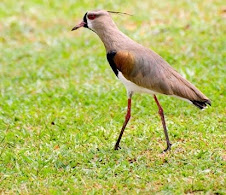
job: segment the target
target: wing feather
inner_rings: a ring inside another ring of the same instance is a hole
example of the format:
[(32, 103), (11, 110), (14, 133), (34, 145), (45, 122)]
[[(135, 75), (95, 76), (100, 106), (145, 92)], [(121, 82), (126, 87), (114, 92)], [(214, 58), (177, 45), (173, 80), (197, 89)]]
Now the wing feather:
[(129, 51), (118, 51), (114, 56), (113, 60), (118, 70), (122, 73), (124, 77), (137, 85), (151, 90), (160, 93), (168, 95), (173, 95), (193, 101), (207, 102), (209, 105), (211, 101), (192, 84), (184, 78), (175, 70), (161, 57), (156, 53), (148, 49), (143, 50), (138, 50), (141, 52)]

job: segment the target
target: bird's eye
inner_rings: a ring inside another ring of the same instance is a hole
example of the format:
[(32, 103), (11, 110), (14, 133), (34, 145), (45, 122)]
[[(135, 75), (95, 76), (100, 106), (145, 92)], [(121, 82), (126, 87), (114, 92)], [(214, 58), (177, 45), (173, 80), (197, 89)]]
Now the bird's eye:
[(93, 20), (96, 18), (96, 15), (92, 14), (89, 14), (88, 17), (88, 19)]

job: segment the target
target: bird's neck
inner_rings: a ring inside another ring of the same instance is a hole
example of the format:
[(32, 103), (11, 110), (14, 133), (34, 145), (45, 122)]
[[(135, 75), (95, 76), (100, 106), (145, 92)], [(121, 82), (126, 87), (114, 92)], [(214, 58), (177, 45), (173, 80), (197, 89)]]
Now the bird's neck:
[(116, 51), (121, 50), (126, 50), (129, 44), (130, 43), (134, 41), (132, 40), (123, 33), (115, 26), (111, 27), (109, 27), (104, 29), (99, 32), (96, 32), (98, 36), (99, 36), (103, 43), (106, 49), (106, 53), (107, 52), (114, 50)]

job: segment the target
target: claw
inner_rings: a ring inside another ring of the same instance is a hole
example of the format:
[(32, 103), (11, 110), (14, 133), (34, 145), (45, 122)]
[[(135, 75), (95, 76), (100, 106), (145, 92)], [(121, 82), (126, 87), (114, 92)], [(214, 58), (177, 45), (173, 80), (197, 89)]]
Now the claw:
[(167, 148), (163, 150), (162, 154), (163, 153), (164, 153), (171, 150), (171, 148), (172, 144), (170, 142), (168, 145), (167, 143)]
[(122, 148), (118, 145), (115, 145), (114, 150), (117, 150)]

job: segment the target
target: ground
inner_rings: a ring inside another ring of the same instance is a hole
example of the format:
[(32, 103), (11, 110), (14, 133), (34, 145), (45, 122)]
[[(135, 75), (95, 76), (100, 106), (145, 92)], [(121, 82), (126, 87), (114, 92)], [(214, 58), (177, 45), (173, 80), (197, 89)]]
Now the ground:
[[(63, 193), (94, 194), (134, 194), (139, 193), (148, 194), (152, 193), (169, 194), (197, 193), (222, 194), (226, 193), (225, 172), (226, 168), (225, 133), (226, 104), (225, 91), (226, 75), (225, 62), (225, 27), (226, 9), (223, 0), (171, 1), (148, 0), (140, 2), (133, 0), (129, 2), (116, 1), (61, 1), (33, 0), (29, 1), (1, 0), (0, 5), (0, 178), (0, 192), (14, 194), (59, 194)], [(134, 95), (132, 103), (132, 117), (122, 138), (120, 150), (114, 152), (113, 148), (121, 128), (126, 110), (127, 99), (125, 88), (116, 78), (107, 62), (104, 48), (98, 37), (93, 32), (86, 29), (71, 32), (72, 27), (81, 21), (86, 10), (100, 9), (127, 12), (134, 16), (113, 15), (114, 20), (120, 29), (134, 40), (154, 50), (170, 63), (174, 68), (195, 85), (208, 97), (212, 100), (212, 106), (202, 111), (184, 101), (160, 95), (158, 97), (164, 109), (170, 138), (173, 145), (170, 153), (161, 154), (166, 145), (157, 107), (152, 96), (144, 94)]]

